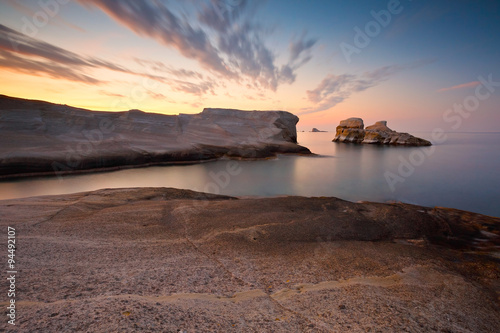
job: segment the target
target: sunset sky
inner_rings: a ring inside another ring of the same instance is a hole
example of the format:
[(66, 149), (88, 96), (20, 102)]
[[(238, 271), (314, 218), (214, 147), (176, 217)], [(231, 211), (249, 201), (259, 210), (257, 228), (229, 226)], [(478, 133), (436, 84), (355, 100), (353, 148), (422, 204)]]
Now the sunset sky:
[[(389, 127), (402, 131), (430, 131), (438, 127), (448, 131), (499, 131), (500, 120), (500, 1), (445, 0), (441, 1), (406, 0), (370, 1), (187, 0), (183, 1), (42, 0), (25, 1), (3, 0), (0, 4), (0, 94), (24, 98), (38, 99), (96, 110), (118, 111), (132, 109), (169, 114), (198, 113), (205, 107), (234, 108), (252, 110), (286, 110), (300, 116), (298, 130), (309, 130), (313, 127), (333, 131), (340, 120), (354, 116), (363, 117), (366, 126), (378, 120), (388, 120)], [(460, 113), (453, 106), (467, 103), (472, 111)], [(484, 98), (475, 98), (478, 90)]]

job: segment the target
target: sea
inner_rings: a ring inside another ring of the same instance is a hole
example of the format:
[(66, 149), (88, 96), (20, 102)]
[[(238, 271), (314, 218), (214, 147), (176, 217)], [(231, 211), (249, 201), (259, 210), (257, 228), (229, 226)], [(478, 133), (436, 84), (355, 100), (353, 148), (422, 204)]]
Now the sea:
[[(311, 156), (281, 155), (276, 158), (261, 160), (232, 160), (226, 159), (198, 164), (144, 167), (105, 172), (47, 177), (30, 178), (0, 181), (0, 199), (9, 199), (43, 195), (64, 194), (108, 188), (157, 187), (170, 187), (243, 197), (305, 196), (309, 197), (332, 196), (351, 201), (402, 202), (432, 207), (436, 206), (455, 208), (500, 217), (500, 133), (446, 133), (444, 140), (430, 147), (403, 147), (338, 143), (332, 142), (335, 132), (298, 132), (298, 143), (307, 147), (317, 155)], [(432, 133), (411, 133), (418, 136), (432, 141)]]

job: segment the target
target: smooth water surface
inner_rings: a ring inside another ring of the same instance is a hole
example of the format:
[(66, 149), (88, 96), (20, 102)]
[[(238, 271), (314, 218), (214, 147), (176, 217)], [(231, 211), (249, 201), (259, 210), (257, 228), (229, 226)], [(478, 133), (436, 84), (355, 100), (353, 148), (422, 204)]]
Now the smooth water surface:
[[(72, 176), (35, 178), (0, 182), (0, 199), (16, 198), (40, 195), (72, 193), (107, 188), (142, 187), (173, 187), (238, 196), (266, 196), (289, 195), (312, 196), (333, 196), (352, 201), (360, 200), (386, 202), (392, 200), (428, 206), (446, 206), (500, 217), (500, 133), (448, 133), (446, 142), (430, 147), (386, 147), (371, 145), (361, 145), (331, 142), (334, 133), (299, 133), (299, 142), (321, 157), (311, 157), (284, 155), (275, 159), (254, 161), (233, 161), (227, 160), (191, 165), (150, 167)], [(414, 133), (422, 138), (431, 139), (430, 133)]]

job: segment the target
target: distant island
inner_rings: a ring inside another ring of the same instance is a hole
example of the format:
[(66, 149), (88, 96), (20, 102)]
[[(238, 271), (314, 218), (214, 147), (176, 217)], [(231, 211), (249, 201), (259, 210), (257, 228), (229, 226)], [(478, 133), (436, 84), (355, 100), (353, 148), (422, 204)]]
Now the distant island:
[(387, 127), (387, 121), (379, 121), (372, 125), (365, 128), (362, 118), (349, 118), (345, 120), (342, 120), (336, 130), (336, 135), (332, 142), (344, 142), (370, 144), (398, 145), (403, 146), (430, 146), (432, 145), (430, 141), (416, 137), (407, 133), (403, 133), (397, 132)]
[(0, 139), (2, 143), (0, 150), (0, 178), (68, 173), (117, 169), (135, 166), (144, 166), (175, 163), (193, 163), (226, 157), (235, 158), (265, 158), (285, 153), (302, 154), (312, 154), (308, 148), (298, 145), (296, 127), (299, 117), (285, 111), (247, 111), (228, 109), (206, 108), (199, 114), (166, 115), (133, 110), (118, 112), (106, 112), (94, 111), (41, 101), (21, 99), (0, 95)]
[(313, 132), (327, 132), (325, 131), (319, 130), (316, 128), (314, 128), (310, 131)]

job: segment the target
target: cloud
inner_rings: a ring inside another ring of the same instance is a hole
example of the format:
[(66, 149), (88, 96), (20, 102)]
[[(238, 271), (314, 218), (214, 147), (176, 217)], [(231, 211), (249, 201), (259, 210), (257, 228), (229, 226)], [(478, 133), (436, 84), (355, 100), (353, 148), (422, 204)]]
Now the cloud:
[(203, 79), (204, 75), (199, 72), (182, 68), (174, 68), (160, 61), (154, 61), (138, 58), (133, 59), (140, 65), (151, 71), (158, 73), (159, 72), (167, 73), (179, 78), (186, 78)]
[[(215, 88), (237, 83), (257, 90), (266, 89), (274, 91), (281, 85), (294, 83), (297, 76), (297, 70), (312, 58), (312, 49), (316, 43), (316, 39), (307, 37), (306, 31), (291, 40), (287, 54), (282, 57), (266, 45), (266, 40), (271, 31), (253, 21), (255, 12), (264, 0), (212, 0), (199, 3), (183, 2), (182, 6), (195, 5), (194, 11), (175, 12), (162, 1), (152, 0), (139, 1), (125, 0), (121, 1), (103, 0), (78, 0), (80, 4), (88, 8), (98, 8), (117, 22), (139, 35), (153, 39), (164, 45), (177, 50), (185, 57), (197, 61), (207, 72), (200, 72), (190, 69), (176, 68), (157, 60), (134, 59), (144, 68), (137, 71), (126, 68), (116, 63), (95, 57), (81, 55), (23, 34), (0, 24), (0, 50), (4, 51), (1, 65), (9, 70), (66, 79), (91, 84), (104, 83), (100, 78), (92, 76), (92, 69), (104, 69), (149, 78), (171, 86), (173, 90), (194, 94), (214, 93)], [(289, 58), (283, 62), (277, 60)]]
[(178, 51), (187, 58), (196, 60), (204, 69), (223, 78), (243, 83), (250, 82), (257, 88), (261, 87), (275, 91), (280, 84), (292, 84), (296, 78), (296, 70), (311, 59), (310, 50), (317, 41), (305, 37), (305, 33), (297, 40), (292, 42), (290, 48), (290, 62), (283, 64), (276, 64), (277, 56), (265, 44), (265, 37), (269, 32), (260, 25), (252, 22), (255, 11), (263, 1), (231, 0), (212, 0), (208, 2), (196, 3), (195, 15), (197, 19), (187, 14), (180, 15), (167, 8), (162, 2), (153, 0), (136, 1), (132, 0), (115, 1), (111, 0), (78, 0), (83, 6), (99, 8), (109, 16), (138, 35), (151, 38)]
[[(200, 95), (207, 93), (214, 93), (213, 89), (217, 86), (213, 81), (203, 80), (203, 75), (197, 72), (184, 69), (176, 69), (159, 62), (136, 59), (137, 62), (145, 67), (146, 72), (137, 72), (107, 61), (98, 58), (83, 56), (42, 41), (30, 37), (0, 24), (0, 67), (14, 71), (34, 75), (45, 75), (55, 78), (91, 84), (101, 84), (106, 82), (89, 75), (89, 68), (99, 68), (149, 78), (170, 85), (173, 90), (180, 91), (191, 94)], [(195, 79), (200, 82), (190, 82), (185, 79)], [(184, 78), (181, 81), (175, 78)], [(154, 98), (161, 97), (155, 94)], [(165, 73), (170, 75), (161, 75)], [(120, 97), (115, 95), (107, 95)]]
[(91, 84), (99, 84), (105, 82), (73, 70), (69, 67), (52, 62), (47, 62), (31, 59), (27, 59), (5, 51), (0, 48), (0, 68), (5, 68), (14, 71), (32, 75), (35, 74), (44, 74), (54, 78), (63, 79)]
[(372, 71), (366, 72), (365, 71), (364, 76), (372, 80), (382, 80), (382, 81), (387, 79), (391, 76), (400, 72), (407, 70), (418, 68), (432, 63), (438, 60), (435, 58), (429, 58), (401, 65), (395, 65), (385, 66)]
[[(290, 51), (290, 59), (292, 63), (300, 58), (302, 53), (306, 53), (310, 52), (311, 48), (316, 44), (317, 40), (317, 39), (312, 38), (306, 39), (306, 32), (304, 32), (298, 40), (292, 40), (289, 47)], [(309, 58), (310, 60), (310, 55), (309, 55), (305, 57), (305, 59)]]
[(259, 25), (251, 22), (249, 17), (253, 16), (256, 9), (262, 1), (252, 1), (253, 7), (251, 7), (248, 1), (238, 0), (226, 1), (223, 6), (224, 1), (212, 0), (210, 6), (206, 6), (198, 16), (200, 21), (217, 32), (217, 49), (228, 59), (228, 63), (238, 75), (250, 78), (254, 85), (275, 91), (280, 84), (292, 84), (296, 78), (296, 70), (311, 59), (309, 52), (315, 43), (316, 39), (306, 39), (305, 31), (297, 40), (292, 41), (290, 45), (290, 62), (280, 65), (276, 65), (276, 55), (265, 45), (264, 40), (267, 31)]
[(213, 95), (215, 95), (214, 88), (218, 85), (211, 81), (205, 81), (196, 83), (185, 81), (176, 80), (175, 83), (171, 86), (173, 90), (191, 94), (198, 96), (200, 96), (210, 92)]
[(147, 91), (148, 95), (154, 99), (164, 100), (168, 100), (171, 104), (172, 103), (174, 102), (170, 99), (169, 99), (164, 95), (163, 94), (150, 91)]
[(178, 17), (160, 2), (156, 1), (146, 1), (124, 0), (120, 1), (110, 0), (78, 0), (83, 6), (96, 6), (116, 21), (125, 26), (140, 36), (147, 36), (155, 39), (168, 46), (175, 48), (183, 55), (188, 58), (195, 59), (206, 69), (214, 71), (228, 77), (234, 75), (227, 68), (225, 63), (211, 43), (209, 38), (204, 31), (191, 25), (188, 20)]
[(336, 75), (332, 74), (328, 74), (319, 84), (315, 89), (306, 91), (307, 99), (316, 105), (309, 108), (305, 108), (298, 114), (308, 114), (327, 110), (333, 107), (347, 99), (353, 94), (364, 91), (381, 83), (387, 80), (392, 76), (402, 71), (419, 67), (434, 61), (434, 59), (429, 59), (415, 62), (403, 65), (397, 65), (385, 66), (371, 71), (365, 72), (361, 75), (349, 74)]
[(90, 65), (85, 59), (74, 53), (33, 38), (18, 32), (5, 26), (0, 23), (0, 48), (8, 52), (14, 52), (29, 56), (34, 55), (54, 62), (77, 66)]
[(99, 93), (103, 95), (113, 97), (126, 98), (126, 96), (122, 94), (116, 93), (111, 92), (103, 90), (99, 90)]
[(45, 74), (55, 78), (59, 78), (93, 84), (103, 83), (103, 81), (92, 77), (87, 74), (89, 68), (104, 68), (109, 70), (133, 74), (142, 74), (132, 72), (123, 67), (117, 65), (94, 57), (85, 57), (18, 32), (5, 26), (0, 23), (0, 66), (12, 70), (27, 73)]
[(168, 74), (171, 76), (166, 83), (175, 91), (178, 91), (199, 96), (201, 96), (207, 93), (215, 94), (214, 90), (218, 85), (213, 78), (209, 78), (205, 79), (204, 75), (198, 72), (182, 68), (174, 68), (159, 61), (154, 61), (137, 58), (133, 58), (136, 62), (145, 68), (148, 73), (155, 73), (159, 72)]
[(474, 81), (466, 83), (458, 85), (457, 85), (450, 87), (442, 88), (438, 90), (437, 91), (437, 92), (441, 92), (455, 90), (467, 88), (471, 88), (480, 85), (480, 82), (478, 81)]
[[(168, 85), (172, 90), (200, 96), (209, 93), (214, 94), (214, 90), (217, 86), (216, 81), (205, 79), (203, 75), (197, 72), (185, 69), (177, 69), (166, 65), (161, 62), (136, 59), (136, 62), (144, 67), (145, 72), (134, 71), (99, 58), (83, 56), (25, 35), (0, 24), (0, 68), (32, 75), (45, 75), (53, 78), (62, 79), (90, 84), (102, 84), (107, 82), (93, 77), (89, 74), (89, 69), (104, 69), (148, 78)], [(116, 94), (110, 93), (100, 89), (101, 94), (113, 97), (123, 97)], [(163, 95), (154, 93), (150, 96), (160, 100)]]
[(370, 79), (365, 76), (359, 77), (357, 75), (349, 74), (338, 75), (330, 74), (325, 77), (315, 89), (306, 91), (307, 96), (310, 101), (316, 104), (316, 107), (305, 109), (300, 114), (312, 113), (326, 110), (340, 103), (352, 95), (353, 93), (365, 90), (375, 85), (380, 81), (376, 79)]
[(251, 16), (255, 13), (256, 9), (263, 1), (259, 0), (247, 1), (249, 0), (211, 0), (208, 5), (203, 6), (203, 10), (198, 13), (198, 20), (205, 25), (221, 33), (223, 33), (231, 28), (234, 23), (244, 15)]

